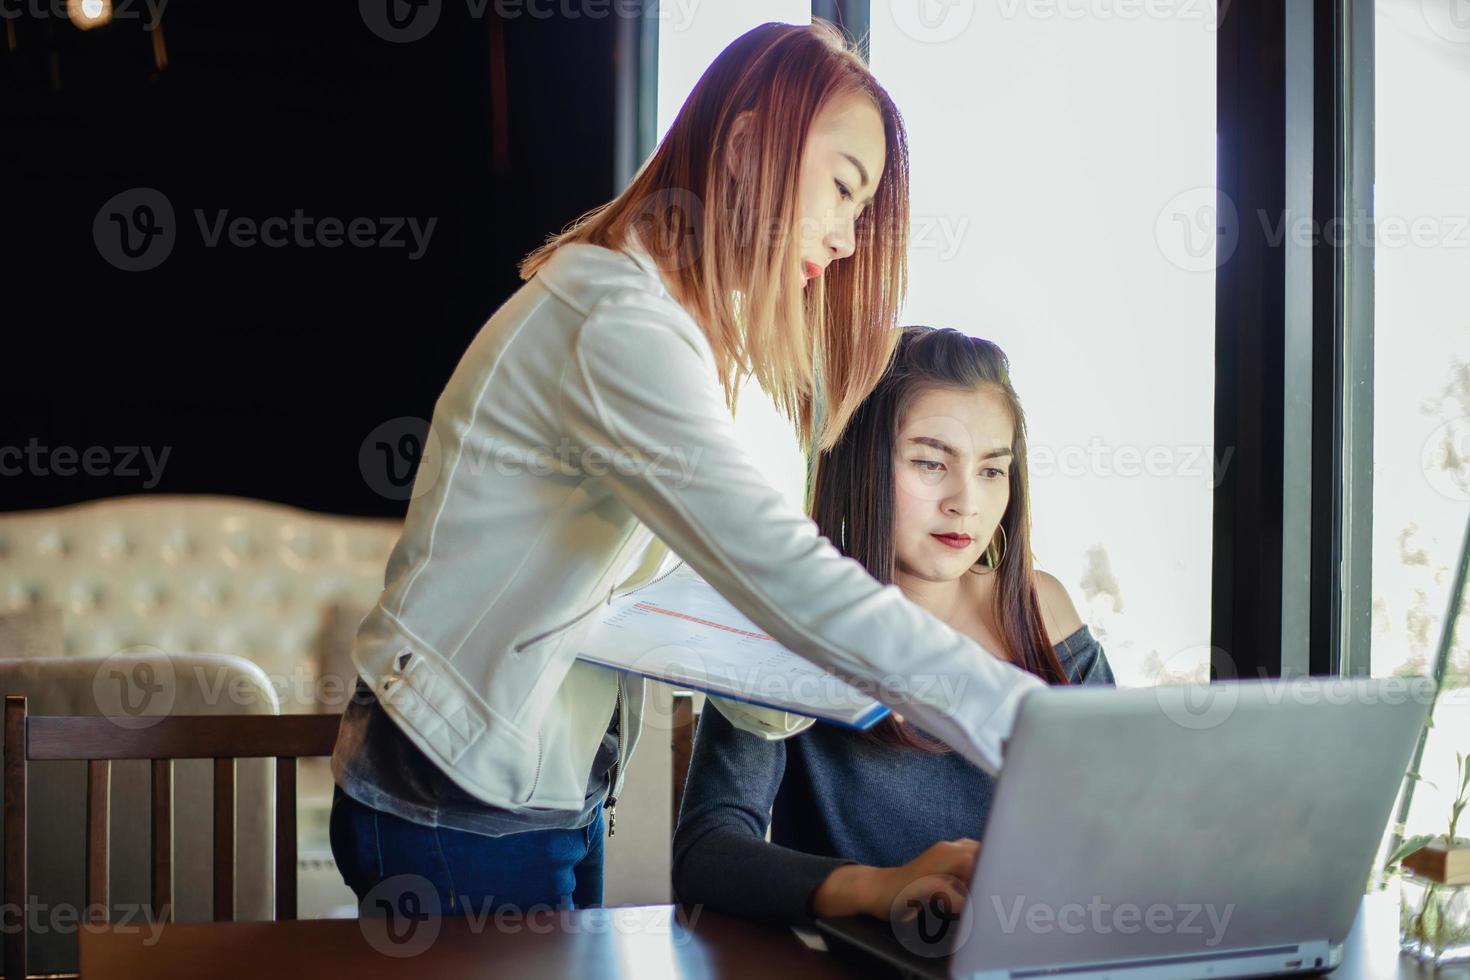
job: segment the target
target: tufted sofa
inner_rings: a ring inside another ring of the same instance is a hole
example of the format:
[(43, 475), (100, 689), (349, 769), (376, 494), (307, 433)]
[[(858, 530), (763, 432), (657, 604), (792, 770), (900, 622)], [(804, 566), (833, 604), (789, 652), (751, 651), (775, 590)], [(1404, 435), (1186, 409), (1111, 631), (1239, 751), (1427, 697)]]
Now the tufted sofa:
[[(51, 509), (0, 514), (0, 612), (48, 602), (62, 607), (65, 655), (107, 655), (132, 645), (152, 645), (168, 652), (212, 652), (240, 656), (257, 664), (275, 681), (301, 673), (317, 656), (324, 610), (334, 602), (351, 602), (366, 610), (382, 589), (385, 562), (401, 526), (400, 521), (319, 514), (277, 504), (236, 497), (146, 495), (106, 499)], [(311, 705), (282, 697), (283, 710), (304, 710)]]
[[(0, 658), (22, 656), (91, 658), (121, 655), (225, 655), (242, 658), (259, 668), (282, 712), (341, 711), (351, 673), (350, 642), (357, 625), (381, 591), (385, 565), (402, 523), (396, 520), (325, 515), (252, 499), (223, 496), (138, 495), (41, 510), (0, 513), (0, 620), (33, 615), (60, 627), (30, 631), (49, 637), (23, 651), (5, 650), (5, 630), (0, 625)], [(332, 864), (325, 830), (332, 783), (325, 759), (301, 761), (300, 913), (305, 918), (353, 901)], [(188, 813), (186, 800), (176, 799), (177, 813)], [(28, 683), (12, 671), (12, 685)]]

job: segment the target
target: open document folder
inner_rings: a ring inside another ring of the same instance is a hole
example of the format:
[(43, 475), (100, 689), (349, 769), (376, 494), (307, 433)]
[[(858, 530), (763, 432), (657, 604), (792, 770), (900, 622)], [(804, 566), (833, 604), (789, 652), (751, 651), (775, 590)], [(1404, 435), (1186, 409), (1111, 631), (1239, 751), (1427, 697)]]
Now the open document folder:
[(890, 712), (886, 706), (778, 644), (686, 565), (656, 582), (611, 602), (583, 635), (578, 655), (581, 660), (727, 698), (825, 720), (856, 729), (866, 729)]

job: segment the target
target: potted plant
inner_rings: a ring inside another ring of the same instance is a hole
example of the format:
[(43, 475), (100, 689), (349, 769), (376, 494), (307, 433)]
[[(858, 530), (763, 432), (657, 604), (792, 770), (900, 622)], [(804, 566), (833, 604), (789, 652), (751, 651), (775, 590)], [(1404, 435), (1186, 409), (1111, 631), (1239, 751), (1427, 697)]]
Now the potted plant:
[(1451, 590), (1446, 616), (1432, 671), (1435, 683), (1435, 696), (1411, 759), (1389, 847), (1390, 854), (1384, 866), (1385, 875), (1400, 874), (1400, 948), (1433, 965), (1470, 960), (1470, 839), (1457, 834), (1459, 818), (1470, 800), (1470, 756), (1456, 752), (1455, 798), (1451, 805), (1446, 834), (1403, 837), (1416, 783), (1426, 781), (1418, 772), (1440, 694), (1444, 691), (1447, 668), (1470, 574), (1470, 522), (1468, 522)]
[[(1406, 840), (1388, 860), (1400, 871), (1400, 947), (1424, 962), (1437, 965), (1470, 960), (1470, 838), (1457, 836), (1458, 821), (1470, 798), (1470, 758), (1457, 752), (1456, 784), (1457, 794), (1452, 804), (1446, 835), (1417, 835)], [(1428, 782), (1412, 772), (1410, 779)]]

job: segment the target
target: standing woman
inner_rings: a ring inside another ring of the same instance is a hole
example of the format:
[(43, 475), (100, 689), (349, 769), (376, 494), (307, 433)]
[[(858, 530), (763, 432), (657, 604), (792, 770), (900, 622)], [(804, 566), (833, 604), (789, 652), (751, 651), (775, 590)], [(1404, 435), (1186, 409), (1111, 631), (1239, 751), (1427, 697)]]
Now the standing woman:
[[(892, 358), (906, 273), (908, 174), (903, 122), (891, 100), (838, 30), (820, 20), (807, 27), (766, 23), (735, 40), (706, 70), (659, 147), (625, 191), (526, 258), (522, 285), (478, 332), (437, 402), (402, 534), (387, 563), (384, 592), (357, 632), (352, 653), (360, 676), (335, 745), (331, 843), (341, 874), (368, 911), (414, 904), (429, 912), (602, 903), (603, 810), (610, 821), (639, 734), (643, 681), (574, 660), (585, 628), (611, 598), (647, 584), (677, 556), (784, 646), (844, 679), (878, 683), (885, 700), (988, 772), (997, 772), (1020, 698), (1045, 683), (995, 656), (841, 555), (803, 513), (767, 482), (738, 439), (732, 415), (740, 385), (752, 376), (793, 423), (806, 449), (829, 449)], [(715, 701), (740, 728), (773, 738), (796, 730), (783, 714)]]

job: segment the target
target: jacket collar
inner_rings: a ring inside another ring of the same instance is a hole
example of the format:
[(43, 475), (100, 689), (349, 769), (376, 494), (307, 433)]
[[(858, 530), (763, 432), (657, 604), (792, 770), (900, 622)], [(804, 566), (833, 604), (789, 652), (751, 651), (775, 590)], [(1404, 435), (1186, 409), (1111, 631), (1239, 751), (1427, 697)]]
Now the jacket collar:
[(657, 262), (644, 246), (636, 230), (630, 228), (626, 237), (618, 249), (631, 257), (639, 266), (654, 277), (668, 293), (668, 287)]

